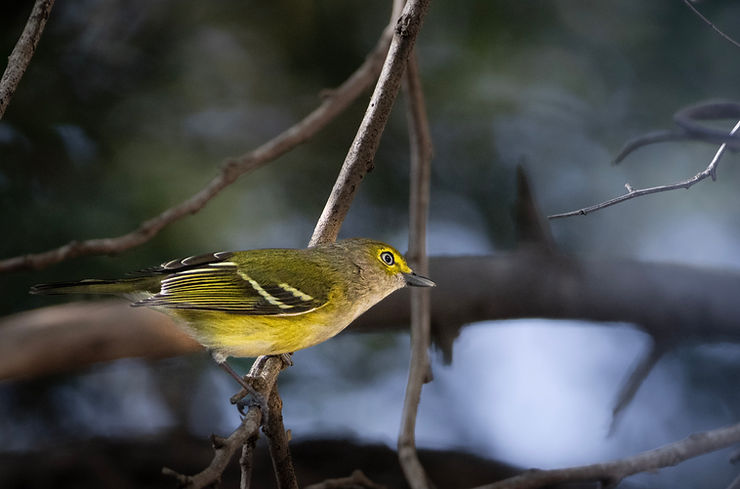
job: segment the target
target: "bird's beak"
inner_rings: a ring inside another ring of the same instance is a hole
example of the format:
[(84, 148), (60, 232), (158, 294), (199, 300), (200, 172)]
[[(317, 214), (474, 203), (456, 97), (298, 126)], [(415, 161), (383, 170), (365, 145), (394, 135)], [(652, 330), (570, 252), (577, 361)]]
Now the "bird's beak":
[(435, 282), (434, 282), (428, 278), (418, 275), (412, 272), (410, 273), (404, 273), (404, 277), (406, 281), (407, 285), (411, 286), (424, 287), (432, 287), (436, 286)]

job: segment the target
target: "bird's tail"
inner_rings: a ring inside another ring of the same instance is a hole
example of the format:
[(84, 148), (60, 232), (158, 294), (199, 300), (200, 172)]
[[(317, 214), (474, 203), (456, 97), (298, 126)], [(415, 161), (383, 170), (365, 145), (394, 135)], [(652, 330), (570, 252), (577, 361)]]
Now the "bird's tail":
[(30, 294), (45, 295), (78, 294), (99, 294), (123, 296), (130, 296), (142, 293), (159, 290), (159, 277), (146, 276), (112, 280), (89, 279), (73, 282), (61, 282), (45, 284), (37, 284), (29, 289)]

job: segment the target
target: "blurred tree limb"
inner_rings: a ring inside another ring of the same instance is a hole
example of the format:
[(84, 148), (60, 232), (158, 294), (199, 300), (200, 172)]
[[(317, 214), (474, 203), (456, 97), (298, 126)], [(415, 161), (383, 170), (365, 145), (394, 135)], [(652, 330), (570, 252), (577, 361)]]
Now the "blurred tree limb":
[(39, 42), (55, 0), (36, 0), (28, 20), (19, 39), (9, 57), (7, 66), (0, 80), (0, 118), (1, 120), (29, 64)]
[[(740, 341), (740, 328), (736, 320), (740, 315), (740, 273), (678, 265), (632, 261), (580, 259), (556, 254), (525, 251), (491, 256), (435, 257), (430, 258), (430, 275), (438, 284), (432, 291), (431, 316), (433, 338), (450, 360), (452, 345), (462, 326), (478, 321), (532, 317), (597, 321), (608, 327), (613, 322), (633, 323), (659, 343), (668, 343)], [(0, 379), (29, 378), (80, 368), (92, 363), (126, 357), (162, 357), (200, 350), (200, 346), (180, 332), (166, 316), (151, 310), (132, 308), (119, 300), (80, 302), (42, 308), (12, 315), (0, 320)], [(349, 331), (375, 331), (406, 328), (410, 320), (409, 291), (403, 290), (390, 296), (355, 321)]]

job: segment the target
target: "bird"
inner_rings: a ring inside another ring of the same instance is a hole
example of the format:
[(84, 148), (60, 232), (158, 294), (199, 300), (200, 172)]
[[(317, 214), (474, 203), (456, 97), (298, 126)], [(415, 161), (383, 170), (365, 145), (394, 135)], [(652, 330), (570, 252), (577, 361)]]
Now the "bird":
[(216, 362), (244, 386), (243, 382), (226, 361), (228, 357), (254, 357), (264, 355), (285, 355), (320, 343), (336, 335), (361, 314), (393, 292), (405, 286), (434, 287), (435, 282), (412, 271), (401, 253), (388, 244), (368, 238), (351, 238), (302, 249), (277, 248), (209, 253), (171, 261), (113, 280), (90, 279), (35, 285), (29, 290), (33, 294), (103, 294), (123, 297), (131, 301), (133, 307), (148, 307), (166, 314), (180, 327), (209, 351)]

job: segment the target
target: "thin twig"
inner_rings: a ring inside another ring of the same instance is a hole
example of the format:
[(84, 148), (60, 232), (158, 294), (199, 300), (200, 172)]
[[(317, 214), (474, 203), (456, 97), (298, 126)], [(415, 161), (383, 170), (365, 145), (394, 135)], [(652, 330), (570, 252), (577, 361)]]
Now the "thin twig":
[(612, 418), (609, 433), (614, 434), (621, 414), (633, 399), (640, 387), (657, 363), (662, 357), (669, 347), (663, 339), (654, 338), (649, 351), (642, 357), (629, 376), (623, 383), (612, 411)]
[(0, 80), (0, 118), (1, 120), (31, 60), (38, 44), (55, 0), (36, 0), (28, 20), (20, 37), (9, 57), (7, 66)]
[[(413, 52), (408, 61), (405, 79), (407, 98), (407, 107), (411, 154), (410, 177), (410, 227), (408, 256), (413, 268), (424, 275), (428, 275), (428, 260), (426, 252), (426, 231), (430, 194), (431, 159), (433, 150), (421, 83), (416, 57)], [(411, 289), (411, 359), (399, 435), (397, 444), (399, 460), (409, 486), (413, 489), (425, 489), (430, 486), (427, 475), (418, 458), (415, 442), (415, 427), (423, 383), (431, 381), (431, 370), (428, 354), (430, 343), (430, 290), (426, 288)]]
[(147, 242), (166, 226), (182, 218), (200, 211), (209, 201), (243, 174), (269, 163), (315, 135), (347, 108), (377, 77), (380, 72), (393, 32), (393, 21), (384, 30), (376, 46), (363, 63), (345, 82), (323, 99), (321, 104), (303, 119), (274, 138), (249, 153), (227, 160), (218, 173), (204, 188), (191, 197), (144, 222), (136, 229), (126, 234), (115, 237), (80, 241), (72, 241), (60, 247), (43, 252), (18, 256), (0, 260), (0, 273), (28, 269), (41, 269), (68, 259), (86, 255), (117, 254)]
[(477, 489), (531, 489), (557, 483), (581, 481), (600, 481), (605, 485), (613, 486), (626, 477), (638, 473), (656, 470), (665, 467), (674, 466), (686, 460), (730, 446), (740, 441), (740, 423), (730, 426), (694, 434), (677, 442), (655, 449), (637, 454), (623, 459), (569, 468), (550, 470), (530, 470), (511, 478), (476, 488)]
[[(598, 210), (638, 197), (645, 195), (673, 190), (682, 188), (688, 189), (695, 184), (709, 177), (716, 180), (716, 168), (727, 147), (727, 143), (722, 143), (707, 167), (702, 171), (688, 179), (671, 184), (651, 187), (640, 189), (634, 189), (628, 187), (628, 193), (598, 204), (573, 211), (548, 216), (549, 219), (553, 219), (579, 215), (585, 215)], [(738, 121), (730, 132), (730, 136), (734, 136), (740, 128), (740, 121)]]
[(346, 216), (362, 179), (374, 166), (374, 158), (384, 129), (400, 86), (407, 60), (412, 49), (429, 5), (429, 0), (408, 0), (396, 24), (394, 35), (388, 54), (368, 107), (333, 188), (317, 224), (310, 242), (311, 246), (336, 240), (342, 222)]
[(713, 23), (702, 14), (693, 6), (689, 0), (684, 0), (684, 3), (701, 19), (720, 35), (736, 47), (740, 48), (740, 44), (731, 37), (722, 31)]

